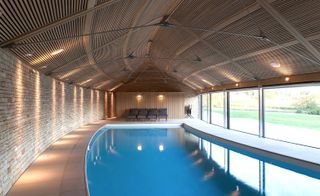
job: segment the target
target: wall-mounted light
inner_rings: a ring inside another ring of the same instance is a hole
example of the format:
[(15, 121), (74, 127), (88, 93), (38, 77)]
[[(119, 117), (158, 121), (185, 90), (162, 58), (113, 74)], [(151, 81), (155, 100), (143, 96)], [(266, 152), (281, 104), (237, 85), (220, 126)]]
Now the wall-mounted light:
[(64, 49), (59, 49), (51, 53), (51, 55), (56, 55), (64, 51)]
[(164, 99), (164, 95), (161, 94), (159, 95), (158, 96), (159, 101), (162, 101)]
[(238, 87), (239, 87), (239, 83), (236, 83), (235, 86)]
[(140, 94), (139, 93), (136, 97), (136, 98), (139, 103), (142, 99), (142, 95)]
[(290, 79), (289, 77), (285, 77), (285, 81), (287, 82), (291, 80)]

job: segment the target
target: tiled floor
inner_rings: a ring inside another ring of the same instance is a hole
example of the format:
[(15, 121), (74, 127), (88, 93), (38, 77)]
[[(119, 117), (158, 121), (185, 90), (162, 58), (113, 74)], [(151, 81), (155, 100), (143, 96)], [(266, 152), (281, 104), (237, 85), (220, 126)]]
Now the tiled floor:
[(98, 129), (106, 123), (106, 121), (97, 121), (97, 122), (83, 126), (71, 132), (53, 144), (32, 163), (32, 164), (18, 180), (9, 192), (7, 196), (83, 196), (87, 195), (84, 168), (87, 145), (91, 137), (95, 132)]
[(60, 196), (68, 195), (73, 196), (78, 196), (87, 195), (85, 179), (85, 154), (88, 142), (97, 129), (106, 124), (112, 125), (121, 124), (156, 124), (180, 124), (184, 123), (194, 128), (203, 133), (215, 135), (215, 137), (226, 140), (231, 140), (244, 146), (252, 146), (254, 150), (259, 150), (278, 155), (283, 155), (284, 159), (290, 161), (298, 160), (299, 164), (309, 163), (314, 168), (320, 170), (320, 149), (310, 148), (267, 139), (259, 138), (255, 136), (223, 129), (223, 128), (207, 124), (199, 120), (187, 120), (178, 120), (155, 122), (132, 122), (115, 120), (111, 121), (99, 121), (79, 128), (65, 136), (53, 144), (43, 153), (36, 160), (17, 181), (8, 194), (10, 196)]

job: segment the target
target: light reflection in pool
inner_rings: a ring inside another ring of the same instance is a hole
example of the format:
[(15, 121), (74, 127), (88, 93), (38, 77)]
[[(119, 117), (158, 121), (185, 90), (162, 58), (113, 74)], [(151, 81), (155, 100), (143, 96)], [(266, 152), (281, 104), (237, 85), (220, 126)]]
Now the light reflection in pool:
[[(319, 171), (310, 176), (291, 170), (281, 167), (269, 162), (242, 154), (235, 149), (229, 149), (194, 135), (182, 129), (117, 129), (104, 132), (96, 138), (89, 149), (87, 156), (87, 174), (90, 196), (105, 195), (224, 195), (292, 195), (320, 195), (320, 179)], [(90, 157), (96, 157), (100, 158), (91, 160)], [(287, 167), (291, 169), (292, 165)]]

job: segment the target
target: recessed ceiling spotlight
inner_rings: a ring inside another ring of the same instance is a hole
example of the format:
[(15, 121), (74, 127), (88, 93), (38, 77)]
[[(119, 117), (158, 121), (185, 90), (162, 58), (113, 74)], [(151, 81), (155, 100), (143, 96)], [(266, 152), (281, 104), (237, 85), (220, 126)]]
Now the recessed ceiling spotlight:
[(64, 51), (64, 49), (59, 49), (51, 53), (51, 55), (56, 55)]
[(281, 64), (277, 62), (271, 62), (270, 65), (275, 68), (277, 68), (281, 67)]
[(285, 81), (287, 82), (291, 80), (290, 79), (289, 77), (285, 77)]
[(29, 57), (33, 56), (33, 53), (29, 53), (25, 54), (25, 57)]

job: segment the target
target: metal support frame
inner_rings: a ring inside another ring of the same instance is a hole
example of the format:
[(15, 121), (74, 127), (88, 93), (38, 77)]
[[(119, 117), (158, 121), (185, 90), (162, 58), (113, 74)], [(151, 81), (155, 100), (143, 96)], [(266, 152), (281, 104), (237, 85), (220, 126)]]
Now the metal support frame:
[(229, 129), (230, 129), (230, 95), (228, 91), (224, 91), (224, 128)]
[(208, 116), (209, 120), (208, 120), (211, 125), (212, 123), (212, 104), (211, 97), (212, 93), (208, 93), (209, 96), (208, 97), (209, 101), (208, 99), (209, 103), (208, 101), (209, 105), (208, 103), (209, 107), (209, 115)]
[(259, 102), (259, 137), (265, 137), (265, 112), (264, 95), (264, 89), (261, 87), (260, 86), (258, 90)]
[(198, 100), (199, 104), (199, 107), (200, 111), (199, 116), (200, 114), (199, 118), (200, 116), (200, 120), (203, 120), (203, 116), (202, 107), (202, 94), (200, 94), (199, 97), (199, 102)]

